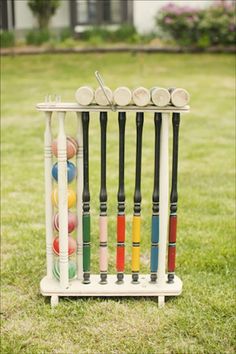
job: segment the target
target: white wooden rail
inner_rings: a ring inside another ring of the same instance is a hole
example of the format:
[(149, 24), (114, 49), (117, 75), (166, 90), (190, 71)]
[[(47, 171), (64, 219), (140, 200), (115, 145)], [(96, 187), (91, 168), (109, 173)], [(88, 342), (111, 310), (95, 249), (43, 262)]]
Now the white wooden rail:
[[(35, 108), (39, 111), (44, 111), (53, 112), (57, 111), (76, 112), (112, 112), (111, 108), (108, 106), (95, 105), (83, 106), (79, 105), (76, 103), (56, 103), (51, 102), (49, 103), (38, 103)], [(133, 105), (129, 105), (127, 106), (116, 106), (116, 111), (119, 112), (158, 112), (163, 113), (168, 112), (172, 113), (175, 112), (180, 113), (189, 112), (189, 106), (181, 107), (182, 108), (175, 107), (170, 105), (165, 107), (158, 107), (153, 105), (149, 105), (144, 107), (140, 107)]]
[(69, 284), (68, 273), (68, 237), (67, 239), (68, 231), (68, 208), (67, 185), (67, 159), (66, 140), (66, 136), (64, 127), (65, 119), (65, 112), (58, 112), (59, 133), (58, 136), (58, 196), (59, 218), (59, 240), (60, 250), (59, 254), (60, 260), (60, 284), (63, 289), (67, 288)]
[(51, 118), (52, 112), (45, 112), (45, 123), (44, 146), (44, 162), (45, 184), (45, 212), (46, 234), (46, 241), (47, 273), (47, 277), (52, 280), (53, 256), (52, 244), (53, 240), (53, 226), (52, 222), (53, 218), (53, 208), (51, 200), (52, 190), (52, 178), (51, 174), (52, 164), (52, 154), (51, 147), (52, 141), (51, 122)]

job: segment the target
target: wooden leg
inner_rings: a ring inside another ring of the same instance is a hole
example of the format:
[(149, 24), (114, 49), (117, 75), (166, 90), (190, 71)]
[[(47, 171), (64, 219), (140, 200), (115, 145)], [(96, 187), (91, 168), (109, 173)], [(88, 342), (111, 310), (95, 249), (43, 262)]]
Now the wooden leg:
[(59, 302), (59, 296), (55, 295), (52, 295), (51, 298), (51, 307), (53, 308), (57, 306)]
[(165, 306), (165, 296), (158, 296), (158, 307), (161, 308)]

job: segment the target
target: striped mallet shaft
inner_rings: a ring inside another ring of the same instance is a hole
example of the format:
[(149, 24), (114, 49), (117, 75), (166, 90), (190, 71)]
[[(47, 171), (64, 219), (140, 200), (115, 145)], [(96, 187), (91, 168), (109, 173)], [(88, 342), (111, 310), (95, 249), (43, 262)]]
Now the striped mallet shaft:
[(137, 283), (139, 278), (140, 264), (140, 242), (141, 220), (141, 198), (142, 200), (141, 193), (141, 169), (142, 147), (142, 134), (143, 128), (144, 112), (137, 112), (136, 115), (136, 167), (135, 180), (134, 203), (134, 210), (132, 230), (132, 282)]
[(154, 283), (157, 279), (158, 260), (158, 256), (159, 248), (158, 250), (159, 242), (159, 186), (160, 152), (160, 137), (162, 118), (162, 113), (155, 113), (154, 119), (155, 129), (155, 146), (154, 169), (154, 183), (152, 199), (152, 215), (151, 238), (151, 260), (150, 264), (151, 280)]
[(89, 127), (89, 112), (82, 112), (83, 139), (83, 192), (82, 196), (83, 206), (83, 283), (90, 283), (90, 203), (89, 180), (89, 133), (88, 135)]
[(177, 225), (177, 204), (178, 198), (177, 187), (178, 165), (178, 145), (179, 135), (180, 113), (173, 113), (172, 121), (173, 129), (173, 141), (172, 164), (172, 183), (170, 201), (170, 208), (169, 229), (169, 233), (168, 256), (168, 282), (173, 284), (174, 278), (175, 267), (176, 249)]
[(119, 128), (119, 183), (117, 197), (118, 204), (117, 227), (117, 252), (116, 259), (117, 281), (122, 282), (124, 277), (125, 261), (125, 198), (124, 175), (124, 171), (125, 165), (124, 167), (125, 144), (125, 134), (126, 116), (126, 112), (119, 112), (118, 116)]
[(100, 284), (106, 284), (107, 280), (108, 261), (107, 250), (107, 200), (106, 177), (106, 141), (107, 119), (107, 112), (101, 112), (100, 115), (101, 142), (101, 169), (100, 192), (99, 198), (100, 202), (100, 216), (99, 220), (100, 236), (100, 279)]

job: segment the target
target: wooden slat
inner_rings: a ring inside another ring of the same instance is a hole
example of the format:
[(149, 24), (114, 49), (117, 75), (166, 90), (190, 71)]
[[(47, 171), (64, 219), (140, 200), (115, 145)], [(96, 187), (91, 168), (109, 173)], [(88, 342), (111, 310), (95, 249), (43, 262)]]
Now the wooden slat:
[[(104, 106), (92, 105), (85, 107), (86, 106), (81, 106), (76, 103), (54, 103), (56, 104), (50, 103), (51, 104), (45, 103), (40, 103), (36, 105), (36, 109), (40, 111), (55, 111), (88, 112), (108, 112), (112, 111), (110, 106)], [(172, 106), (161, 107), (161, 108), (153, 105), (149, 105), (145, 107), (140, 107), (131, 105), (129, 106), (116, 106), (116, 111), (119, 112), (158, 112), (162, 113), (169, 112), (177, 112), (175, 113), (189, 112), (190, 108), (189, 106), (182, 107), (180, 108)]]
[(182, 288), (182, 281), (176, 276), (175, 282), (171, 284), (167, 284), (167, 277), (165, 277), (165, 281), (161, 284), (155, 283), (151, 283), (149, 275), (140, 274), (140, 283), (132, 284), (132, 278), (130, 274), (124, 276), (124, 283), (118, 284), (116, 281), (116, 275), (108, 275), (108, 280), (107, 284), (100, 284), (100, 276), (91, 274), (91, 284), (85, 284), (81, 281), (76, 279), (70, 281), (69, 287), (65, 289), (60, 288), (59, 283), (56, 279), (49, 279), (45, 276), (40, 283), (40, 290), (43, 296), (49, 296), (53, 295), (62, 296), (158, 296), (162, 295), (167, 296), (174, 296), (180, 295)]

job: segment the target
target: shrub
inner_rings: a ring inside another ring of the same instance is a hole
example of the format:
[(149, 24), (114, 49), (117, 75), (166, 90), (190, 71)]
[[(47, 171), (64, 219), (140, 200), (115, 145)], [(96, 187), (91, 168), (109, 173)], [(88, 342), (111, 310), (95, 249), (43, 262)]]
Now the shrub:
[(81, 39), (84, 40), (90, 41), (94, 36), (96, 39), (100, 38), (100, 41), (106, 41), (111, 39), (111, 35), (112, 31), (104, 27), (97, 27), (95, 26), (91, 28), (84, 31), (80, 36)]
[(96, 47), (104, 44), (104, 40), (98, 35), (96, 35), (98, 36), (94, 35), (90, 37), (87, 42), (91, 45)]
[(70, 38), (73, 38), (73, 33), (71, 29), (72, 28), (65, 28), (61, 30), (59, 37), (60, 37), (60, 41), (62, 41), (62, 42)]
[(80, 36), (81, 39), (89, 41), (92, 45), (94, 43), (97, 44), (102, 44), (102, 42), (122, 42), (135, 43), (140, 40), (140, 37), (137, 32), (134, 26), (126, 24), (125, 24), (115, 29), (117, 30), (111, 30), (105, 27), (93, 27), (83, 32)]
[(13, 32), (7, 31), (1, 31), (0, 34), (0, 47), (4, 48), (9, 47), (10, 47), (14, 46), (15, 42), (15, 37)]
[(28, 0), (28, 5), (33, 14), (36, 18), (37, 19), (39, 28), (42, 29), (48, 28), (49, 23), (51, 18), (56, 12), (58, 8), (60, 5), (60, 0)]
[(133, 25), (125, 24), (121, 26), (118, 29), (113, 32), (112, 37), (113, 40), (119, 42), (131, 42), (135, 41), (135, 38), (137, 38), (137, 33), (136, 29)]
[(220, 5), (216, 5), (210, 6), (205, 12), (204, 10), (204, 15), (201, 20), (199, 24), (199, 31), (202, 37), (208, 38), (209, 43), (212, 45), (231, 45), (235, 44), (235, 28), (236, 30), (235, 21), (235, 17), (234, 8), (233, 4), (227, 3), (223, 3)]
[(71, 38), (67, 38), (60, 43), (60, 48), (73, 48), (77, 46), (77, 41), (73, 38), (69, 37)]
[(32, 45), (40, 45), (44, 43), (49, 41), (51, 36), (49, 31), (47, 29), (43, 29), (41, 30), (32, 30), (28, 32), (26, 36), (26, 40), (27, 44)]
[(144, 34), (139, 35), (140, 39), (140, 43), (141, 42), (145, 44), (150, 43), (152, 40), (157, 38), (157, 33), (155, 31), (151, 31), (153, 32), (149, 32)]
[(172, 3), (170, 3), (159, 11), (156, 19), (159, 29), (165, 34), (176, 41), (179, 44), (183, 46), (193, 46), (206, 47), (210, 45), (229, 45), (235, 43), (235, 31), (234, 8), (233, 4), (229, 3), (215, 3), (208, 7), (203, 9), (196, 9), (189, 6), (178, 6)]
[(198, 25), (201, 14), (199, 11), (192, 8), (188, 6), (178, 6), (174, 4), (170, 3), (162, 8), (159, 12), (157, 18), (157, 23), (161, 30), (175, 40), (178, 44), (183, 45), (189, 45), (198, 42), (199, 36)]

